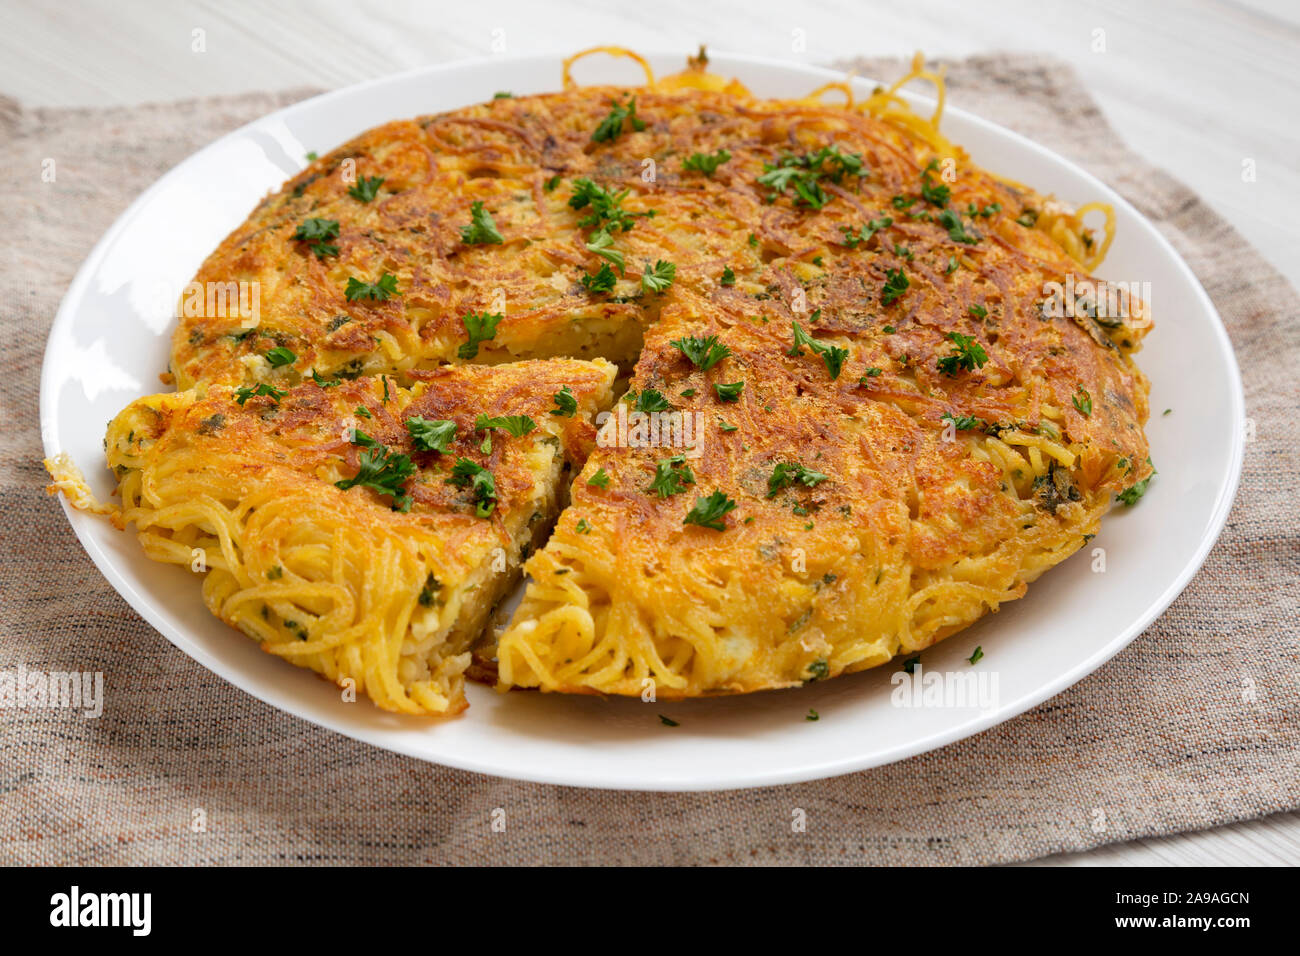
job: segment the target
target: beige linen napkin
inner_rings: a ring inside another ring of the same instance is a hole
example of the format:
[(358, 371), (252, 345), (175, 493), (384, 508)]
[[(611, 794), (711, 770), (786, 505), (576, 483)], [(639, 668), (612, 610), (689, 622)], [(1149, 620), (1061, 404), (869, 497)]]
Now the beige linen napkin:
[[(1121, 840), (1207, 827), (1300, 806), (1300, 594), (1299, 329), (1295, 291), (1194, 194), (1123, 147), (1066, 67), (1043, 59), (997, 56), (950, 64), (951, 102), (1014, 129), (1074, 159), (1124, 194), (1170, 238), (1203, 282), (1226, 321), (1241, 364), (1257, 439), (1247, 447), (1242, 488), (1222, 539), (1190, 587), (1155, 625), (1098, 672), (1035, 710), (966, 741), (891, 766), (805, 785), (703, 794), (604, 792), (519, 783), (433, 766), (356, 743), (275, 710), (210, 674), (146, 625), (100, 577), (43, 487), (36, 390), (47, 332), (60, 298), (92, 245), (134, 196), (190, 152), (243, 122), (298, 99), (307, 91), (121, 109), (29, 110), (0, 99), (0, 342), (0, 497), (0, 670), (103, 671), (105, 708), (98, 720), (60, 709), (0, 709), (0, 862), (136, 864), (383, 863), (981, 863), (1018, 860)], [(864, 75), (900, 76), (902, 62), (859, 63)], [(1242, 675), (1255, 679), (1257, 701), (1243, 702)], [(57, 182), (41, 181), (45, 158), (57, 160)], [(791, 832), (793, 809), (807, 812), (806, 832)], [(506, 832), (493, 832), (493, 809), (505, 808)]]

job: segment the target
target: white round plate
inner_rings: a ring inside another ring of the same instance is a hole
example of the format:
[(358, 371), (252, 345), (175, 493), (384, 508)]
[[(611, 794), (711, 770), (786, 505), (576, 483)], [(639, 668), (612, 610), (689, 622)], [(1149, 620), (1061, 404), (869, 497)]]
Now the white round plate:
[[(471, 685), (467, 714), (444, 723), (387, 714), (364, 700), (346, 704), (334, 686), (265, 653), (207, 613), (192, 573), (146, 560), (133, 535), (116, 532), (107, 521), (65, 508), (75, 532), (104, 575), (134, 608), (180, 650), (249, 693), (292, 714), (370, 744), (433, 762), (507, 777), (580, 786), (654, 790), (705, 790), (787, 783), (831, 776), (895, 761), (972, 735), (1038, 704), (1089, 674), (1143, 631), (1186, 586), (1217, 537), (1235, 494), (1243, 447), (1243, 399), (1238, 370), (1219, 316), (1193, 274), (1157, 230), (1116, 194), (1077, 166), (1015, 134), (949, 106), (943, 129), (984, 167), (1076, 203), (1103, 199), (1115, 205), (1119, 232), (1100, 275), (1113, 280), (1150, 282), (1156, 325), (1138, 359), (1152, 382), (1150, 442), (1159, 474), (1138, 506), (1111, 513), (1093, 544), (1034, 583), (1027, 596), (923, 654), (923, 672), (986, 672), (997, 701), (988, 707), (897, 707), (891, 682), (899, 664), (790, 691), (675, 703), (492, 691)], [(49, 336), (41, 389), (41, 419), (46, 453), (69, 452), (103, 499), (112, 491), (101, 445), (106, 423), (133, 398), (161, 390), (157, 375), (167, 366), (173, 302), (205, 257), (269, 191), (304, 166), (307, 151), (324, 152), (380, 122), (461, 107), (507, 89), (519, 94), (552, 91), (560, 86), (560, 64), (555, 57), (480, 60), (415, 71), (329, 93), (291, 106), (231, 133), (181, 163), (136, 200), (95, 247), (64, 299)], [(839, 74), (751, 57), (711, 54), (712, 70), (739, 78), (760, 96), (800, 96)], [(594, 56), (576, 69), (579, 82), (639, 83), (639, 73), (630, 62)], [(679, 70), (684, 54), (650, 56), (658, 74)], [(1092, 546), (1105, 549), (1105, 573), (1093, 572)], [(985, 655), (973, 668), (964, 661), (979, 645)], [(874, 84), (857, 80), (864, 95)]]

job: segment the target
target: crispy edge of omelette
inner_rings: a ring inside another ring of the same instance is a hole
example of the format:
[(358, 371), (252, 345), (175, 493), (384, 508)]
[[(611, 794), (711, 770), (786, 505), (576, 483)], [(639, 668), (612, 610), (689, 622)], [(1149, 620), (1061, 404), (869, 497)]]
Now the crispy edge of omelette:
[[(450, 715), (464, 710), (463, 673), (495, 605), (517, 581), (522, 558), (544, 539), (567, 497), (568, 477), (594, 441), (593, 415), (610, 405), (616, 368), (605, 361), (539, 360), (500, 366), (431, 370), (409, 389), (381, 377), (262, 393), (219, 385), (138, 399), (110, 422), (105, 448), (123, 503), (111, 517), (120, 528), (134, 523), (143, 550), (152, 559), (204, 572), (203, 598), (214, 615), (259, 642), (264, 650), (369, 696), (382, 709), (411, 714)], [(94, 503), (66, 462), (51, 462), (52, 492), (64, 490), (75, 507)], [(440, 439), (445, 451), (421, 449), (407, 420), (440, 434), (454, 422), (454, 437)], [(361, 476), (370, 480), (340, 488)]]

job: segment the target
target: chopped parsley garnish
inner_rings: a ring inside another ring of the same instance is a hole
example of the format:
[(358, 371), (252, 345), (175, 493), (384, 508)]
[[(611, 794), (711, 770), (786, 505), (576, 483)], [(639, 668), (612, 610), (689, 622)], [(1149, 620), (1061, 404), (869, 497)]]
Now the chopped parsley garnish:
[(614, 289), (618, 279), (607, 263), (602, 263), (600, 269), (594, 274), (583, 274), (580, 279), (581, 283), (590, 293), (607, 293)]
[(988, 314), (987, 310), (983, 305), (975, 304), (968, 307), (968, 312), (971, 316), (982, 320), (986, 318)]
[(559, 391), (554, 393), (553, 397), (556, 407), (550, 410), (550, 414), (562, 417), (573, 417), (579, 408), (576, 398), (572, 393), (570, 387), (566, 385)]
[(573, 193), (567, 204), (575, 210), (590, 208), (591, 212), (578, 221), (578, 225), (583, 228), (602, 226), (607, 230), (630, 231), (635, 224), (635, 218), (653, 216), (654, 212), (631, 213), (622, 208), (622, 202), (630, 194), (628, 189), (613, 194), (588, 178), (579, 178), (573, 182)]
[(612, 108), (610, 112), (601, 122), (593, 133), (591, 139), (595, 142), (614, 142), (624, 131), (625, 122), (629, 123), (635, 131), (645, 130), (646, 123), (636, 116), (636, 102), (635, 97), (631, 97), (625, 106), (616, 100), (612, 101)]
[(336, 482), (336, 487), (345, 491), (357, 486), (366, 487), (377, 493), (392, 496), (392, 510), (405, 512), (410, 510), (412, 498), (404, 493), (405, 482), (416, 470), (410, 458), (403, 454), (392, 454), (386, 446), (377, 443), (360, 452), (358, 461), (359, 469), (354, 477)]
[(295, 240), (308, 242), (309, 246), (319, 259), (339, 254), (339, 247), (327, 241), (339, 236), (339, 223), (335, 220), (311, 217), (299, 224), (293, 236)]
[(907, 674), (914, 674), (915, 667), (920, 661), (920, 657), (919, 653), (903, 661), (902, 668)]
[(972, 666), (985, 656), (982, 650), (982, 646), (977, 646), (972, 655), (967, 660)]
[(1090, 417), (1093, 406), (1091, 397), (1088, 391), (1079, 385), (1075, 394), (1072, 398), (1072, 405), (1085, 417)]
[(267, 383), (260, 383), (253, 387), (245, 386), (237, 388), (234, 393), (238, 404), (243, 406), (250, 397), (268, 397), (278, 405), (280, 398), (287, 394), (287, 391), (277, 389)]
[(398, 292), (396, 277), (389, 273), (385, 272), (376, 283), (365, 283), (353, 277), (349, 277), (345, 295), (348, 301), (356, 301), (366, 299), (377, 301), (385, 301)]
[(768, 481), (768, 498), (774, 498), (780, 490), (797, 482), (809, 487), (813, 487), (823, 481), (828, 480), (829, 476), (806, 467), (797, 462), (778, 462), (774, 468), (773, 472)]
[(950, 256), (945, 270), (945, 275), (950, 275), (956, 271), (959, 266), (959, 263), (956, 256)]
[(727, 162), (731, 157), (730, 152), (723, 147), (710, 154), (695, 152), (683, 161), (683, 170), (703, 172), (706, 176), (711, 176), (719, 166)]
[(604, 489), (608, 488), (610, 478), (602, 466), (587, 480), (587, 485)]
[(886, 281), (882, 289), (881, 300), (883, 305), (890, 305), (903, 295), (910, 286), (910, 281), (902, 269), (886, 270)]
[(692, 524), (720, 531), (725, 530), (724, 516), (737, 507), (737, 502), (719, 490), (706, 497), (697, 497), (695, 504), (683, 519), (683, 524)]
[(909, 197), (901, 195), (894, 195), (891, 200), (892, 205), (897, 209), (901, 211), (909, 208), (916, 203), (916, 197)]
[(720, 285), (728, 287), (735, 285), (736, 277), (734, 271), (728, 266), (725, 268), (719, 281)]
[(883, 370), (878, 367), (871, 367), (866, 369), (860, 381), (865, 381), (865, 379), (877, 377), (881, 375)]
[(580, 518), (575, 527), (575, 531), (580, 534), (588, 534), (592, 528), (585, 518)]
[(952, 422), (953, 427), (957, 430), (971, 430), (980, 428), (985, 424), (982, 419), (972, 415), (955, 416), (950, 413), (945, 413), (941, 416), (941, 420)]
[(465, 314), (462, 318), (468, 337), (467, 341), (458, 347), (458, 356), (463, 359), (474, 359), (478, 354), (480, 343), (491, 340), (494, 336), (497, 325), (505, 317), (501, 314), (493, 313), (477, 313), (471, 312)]
[(362, 202), (369, 203), (376, 197), (380, 186), (385, 181), (384, 177), (361, 177), (358, 182), (347, 190), (350, 196)]
[(613, 238), (607, 230), (602, 228), (591, 236), (591, 240), (585, 244), (588, 251), (592, 252), (614, 264), (621, 274), (625, 271), (625, 258), (623, 253), (612, 248)]
[(666, 726), (675, 727), (680, 726), (680, 723), (664, 715), (660, 714), (658, 716), (662, 724)]
[(730, 348), (720, 342), (715, 334), (706, 338), (685, 337), (670, 341), (670, 345), (677, 348), (700, 370), (707, 371), (724, 359), (732, 354)]
[(659, 259), (653, 266), (648, 266), (641, 277), (641, 287), (648, 292), (662, 292), (673, 284), (676, 272), (676, 264)]
[(961, 369), (972, 370), (982, 368), (988, 359), (987, 353), (973, 338), (956, 332), (949, 332), (946, 337), (953, 345), (953, 352), (948, 356), (939, 359), (937, 365), (938, 371), (954, 377)]
[(953, 241), (972, 245), (979, 242), (981, 236), (972, 231), (968, 232), (961, 219), (960, 215), (949, 209), (944, 209), (939, 215), (940, 224), (948, 230), (949, 236)]
[(317, 371), (313, 369), (309, 377), (318, 387), (325, 388), (336, 387), (341, 384), (341, 380), (337, 377), (333, 379), (324, 379), (320, 377)]
[(272, 368), (276, 368), (292, 364), (296, 359), (296, 354), (291, 350), (285, 347), (281, 346), (270, 349), (263, 355)]
[(822, 358), (833, 380), (837, 378), (849, 353), (846, 349), (820, 343), (805, 332), (797, 320), (792, 320), (792, 325), (794, 344), (786, 354), (793, 357), (802, 356), (801, 346), (807, 346)]
[(810, 708), (805, 718), (806, 721), (814, 722), (819, 720), (819, 714), (814, 708)]
[(562, 179), (561, 175), (557, 174), (545, 181), (543, 187), (546, 192), (552, 192), (560, 183)]
[(819, 658), (810, 663), (806, 668), (806, 672), (809, 676), (805, 680), (808, 682), (825, 679), (830, 676), (830, 668), (827, 660), (823, 658)]
[(930, 176), (930, 172), (928, 168), (923, 174), (920, 192), (923, 199), (932, 205), (941, 208), (946, 207), (950, 199), (951, 192), (948, 186), (944, 184), (935, 185)]
[(889, 217), (883, 217), (870, 220), (855, 233), (850, 227), (841, 225), (840, 228), (844, 235), (842, 243), (850, 248), (855, 248), (860, 244), (868, 242), (877, 232), (892, 225), (894, 221)]
[(370, 411), (365, 406), (359, 405), (354, 409), (354, 413), (359, 417), (362, 417), (368, 419), (372, 419), (373, 417)]
[(714, 388), (720, 400), (727, 402), (732, 402), (737, 401), (744, 387), (744, 380), (731, 383), (715, 383)]
[(672, 404), (656, 389), (645, 389), (635, 397), (634, 410), (647, 413), (668, 411), (672, 409)]
[(846, 174), (865, 175), (861, 154), (842, 152), (834, 145), (801, 156), (793, 154), (784, 155), (775, 163), (764, 163), (764, 171), (758, 178), (759, 184), (771, 187), (773, 192), (768, 195), (768, 201), (774, 201), (778, 195), (793, 190), (792, 203), (818, 209), (822, 208), (831, 200), (820, 183), (824, 179), (839, 185)]
[(503, 244), (503, 237), (497, 228), (493, 217), (485, 208), (481, 201), (474, 201), (471, 206), (471, 223), (461, 229), (461, 241), (466, 244)]
[(1035, 209), (1031, 208), (1026, 208), (1021, 215), (1016, 218), (1017, 223), (1027, 228), (1032, 228), (1035, 226), (1039, 216), (1039, 212)]
[(687, 486), (696, 482), (691, 468), (685, 464), (685, 455), (677, 455), (657, 462), (655, 475), (647, 490), (656, 493), (661, 498), (666, 498), (684, 491)]
[(462, 488), (470, 488), (475, 504), (475, 515), (481, 518), (489, 518), (495, 508), (496, 491), (494, 478), (490, 471), (467, 458), (457, 458), (450, 476), (445, 483)]
[[(1132, 506), (1145, 494), (1148, 489), (1151, 480), (1157, 473), (1153, 470), (1152, 474), (1136, 483), (1116, 496), (1116, 500), (1121, 502), (1127, 506)], [(1148, 456), (1147, 461), (1151, 465), (1151, 460)]]
[(447, 453), (457, 430), (456, 422), (448, 420), (427, 420), (419, 415), (406, 420), (405, 425), (417, 450)]
[(483, 454), (489, 454), (491, 450), (491, 430), (498, 429), (505, 431), (513, 437), (521, 437), (537, 428), (535, 421), (527, 415), (518, 415), (491, 417), (484, 414), (479, 414), (475, 422), (475, 432), (487, 432), (480, 448)]
[(493, 100), (508, 99), (513, 98), (513, 93), (506, 91), (499, 91), (493, 94)]

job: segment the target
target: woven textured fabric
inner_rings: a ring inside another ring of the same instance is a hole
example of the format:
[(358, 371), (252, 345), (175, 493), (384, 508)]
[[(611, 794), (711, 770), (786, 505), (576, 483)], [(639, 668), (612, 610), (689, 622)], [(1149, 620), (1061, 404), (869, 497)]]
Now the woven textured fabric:
[[(305, 91), (109, 110), (26, 110), (0, 99), (0, 216), (8, 233), (0, 248), (0, 497), (0, 670), (103, 671), (105, 704), (98, 720), (54, 708), (0, 708), (0, 862), (124, 864), (397, 863), (983, 863), (1013, 861), (1109, 842), (1203, 828), (1300, 806), (1300, 653), (1300, 496), (1298, 492), (1300, 325), (1292, 316), (1296, 294), (1237, 233), (1186, 188), (1124, 149), (1067, 69), (1044, 59), (1000, 56), (950, 63), (951, 101), (1073, 158), (1126, 196), (1168, 236), (1201, 279), (1226, 322), (1243, 370), (1256, 439), (1247, 447), (1242, 488), (1221, 540), (1189, 588), (1151, 628), (1098, 672), (1043, 705), (978, 736), (892, 766), (802, 785), (706, 794), (643, 794), (529, 785), (438, 767), (369, 747), (281, 713), (208, 673), (144, 623), (104, 581), (75, 540), (56, 502), (45, 495), (36, 400), (42, 351), (60, 297), (92, 245), (135, 195), (197, 147), (242, 123), (303, 96)], [(904, 71), (900, 62), (862, 62), (862, 74), (889, 77)], [(57, 183), (43, 183), (39, 172), (46, 157), (57, 161)], [(806, 812), (806, 831), (791, 832), (794, 810)], [(1242, 700), (1245, 679), (1255, 682), (1255, 701)]]

